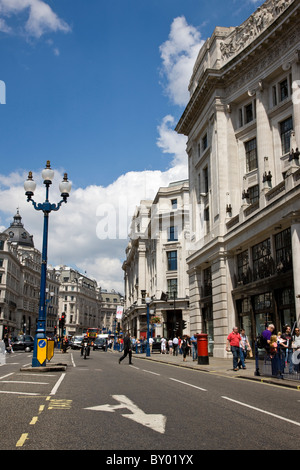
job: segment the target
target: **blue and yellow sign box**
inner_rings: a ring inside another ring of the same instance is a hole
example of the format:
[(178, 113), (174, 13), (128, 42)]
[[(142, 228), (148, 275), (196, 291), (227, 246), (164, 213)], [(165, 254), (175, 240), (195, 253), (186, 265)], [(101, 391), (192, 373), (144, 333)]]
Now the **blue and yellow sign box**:
[(52, 358), (54, 354), (54, 340), (47, 340), (47, 352), (46, 356), (48, 361), (50, 361)]
[(38, 339), (37, 342), (37, 359), (40, 364), (44, 364), (46, 360), (47, 352), (47, 339), (45, 338), (43, 339)]

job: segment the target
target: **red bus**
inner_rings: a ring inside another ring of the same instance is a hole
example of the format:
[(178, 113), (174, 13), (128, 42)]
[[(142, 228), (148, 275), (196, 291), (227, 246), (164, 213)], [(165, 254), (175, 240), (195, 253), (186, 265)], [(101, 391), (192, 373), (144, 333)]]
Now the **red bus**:
[(87, 336), (92, 339), (96, 339), (97, 335), (100, 334), (101, 330), (97, 328), (88, 328), (87, 331)]

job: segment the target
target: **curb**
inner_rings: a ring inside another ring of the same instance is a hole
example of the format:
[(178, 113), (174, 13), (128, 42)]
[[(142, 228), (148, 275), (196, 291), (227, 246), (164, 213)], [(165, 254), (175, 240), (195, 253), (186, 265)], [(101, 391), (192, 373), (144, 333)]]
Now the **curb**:
[(67, 369), (67, 364), (63, 364), (57, 363), (59, 364), (52, 364), (44, 366), (39, 367), (35, 367), (29, 366), (21, 367), (20, 370), (22, 372), (40, 372), (59, 371), (66, 371)]
[(254, 381), (265, 384), (269, 384), (287, 388), (294, 389), (300, 391), (300, 383), (299, 385), (282, 380), (278, 381), (271, 378), (260, 376), (252, 376), (232, 375), (221, 373), (215, 370), (202, 369), (194, 366), (190, 366), (186, 364), (182, 364), (163, 361), (156, 359), (154, 360), (150, 358), (144, 357), (139, 357), (135, 356), (135, 358), (149, 361), (156, 362), (161, 364), (165, 364), (183, 368), (186, 369), (202, 372), (211, 373), (215, 375), (223, 375), (221, 376), (233, 379), (240, 379)]

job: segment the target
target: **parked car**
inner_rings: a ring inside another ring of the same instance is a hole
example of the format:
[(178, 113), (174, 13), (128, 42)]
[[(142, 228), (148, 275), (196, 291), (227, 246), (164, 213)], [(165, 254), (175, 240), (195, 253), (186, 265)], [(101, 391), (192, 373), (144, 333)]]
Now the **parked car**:
[(161, 350), (161, 338), (157, 337), (158, 338), (153, 338), (152, 351), (153, 352), (159, 352), (160, 354)]
[(12, 345), (13, 351), (22, 350), (28, 352), (32, 351), (34, 348), (34, 339), (32, 336), (28, 335), (18, 335), (17, 337), (13, 337), (12, 340)]
[(93, 343), (93, 350), (100, 349), (106, 351), (107, 345), (106, 347), (107, 343), (106, 338), (101, 338), (97, 337)]
[(84, 337), (84, 335), (80, 335), (82, 336), (73, 336), (69, 342), (71, 349), (79, 349), (81, 348), (81, 344)]

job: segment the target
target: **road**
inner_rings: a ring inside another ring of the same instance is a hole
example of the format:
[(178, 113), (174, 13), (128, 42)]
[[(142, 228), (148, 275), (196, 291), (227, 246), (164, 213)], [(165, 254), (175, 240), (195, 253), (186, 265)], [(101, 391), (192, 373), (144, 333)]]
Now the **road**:
[(190, 451), (213, 450), (282, 450), (297, 449), (300, 436), (299, 408), (300, 404), (300, 391), (245, 380), (241, 380), (172, 366), (134, 357), (134, 364), (130, 366), (127, 359), (118, 364), (119, 353), (93, 351), (87, 360), (81, 359), (79, 351), (70, 351), (65, 355), (58, 356), (62, 363), (66, 358), (69, 364), (66, 372), (33, 373), (20, 371), (21, 366), (31, 363), (32, 353), (16, 353), (9, 355), (5, 365), (0, 366), (0, 408), (2, 427), (0, 442), (0, 450), (97, 450), (130, 452), (136, 450), (154, 453), (160, 451), (175, 451), (181, 455), (191, 455)]

